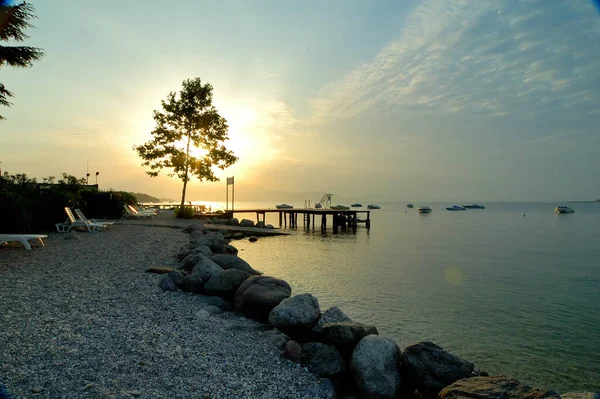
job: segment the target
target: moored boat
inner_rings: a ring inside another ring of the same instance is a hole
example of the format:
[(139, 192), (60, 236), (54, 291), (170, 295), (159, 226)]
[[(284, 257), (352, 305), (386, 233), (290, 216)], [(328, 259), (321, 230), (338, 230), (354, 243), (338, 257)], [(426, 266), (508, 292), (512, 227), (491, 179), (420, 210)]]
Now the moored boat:
[(339, 205), (332, 206), (331, 209), (334, 210), (347, 210), (351, 209), (347, 206), (342, 205), (338, 204)]
[(485, 209), (485, 206), (477, 204), (472, 204), (468, 205), (463, 205), (461, 206), (467, 209)]
[(355, 203), (351, 204), (351, 207), (362, 207), (362, 204), (358, 203)]
[(376, 204), (370, 204), (366, 206), (368, 207), (366, 208), (371, 209), (380, 209), (380, 206)]
[(431, 213), (432, 211), (432, 209), (428, 206), (419, 206), (417, 209), (419, 213)]
[(574, 213), (574, 211), (572, 208), (565, 206), (558, 206), (555, 208), (555, 212), (558, 213)]
[(292, 205), (286, 204), (280, 204), (276, 205), (276, 208), (279, 209), (292, 209), (293, 207)]
[(410, 203), (408, 205), (407, 203), (407, 208), (412, 208), (410, 209), (414, 208), (414, 205)]
[(446, 210), (451, 211), (464, 211), (468, 208), (456, 205), (451, 206), (453, 207), (446, 207)]

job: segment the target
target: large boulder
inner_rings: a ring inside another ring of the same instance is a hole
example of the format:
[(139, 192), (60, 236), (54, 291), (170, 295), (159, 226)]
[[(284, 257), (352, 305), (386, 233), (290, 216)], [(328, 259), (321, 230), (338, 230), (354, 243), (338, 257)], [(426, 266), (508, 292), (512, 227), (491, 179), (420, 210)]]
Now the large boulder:
[(227, 244), (225, 239), (221, 233), (215, 232), (211, 232), (196, 238), (194, 240), (198, 246), (206, 245), (214, 252), (218, 253), (223, 245)]
[(171, 291), (175, 292), (179, 291), (179, 289), (177, 285), (168, 275), (163, 277), (159, 283), (159, 287), (164, 290), (167, 291)]
[(234, 297), (235, 293), (239, 287), (251, 274), (245, 271), (234, 269), (229, 269), (213, 276), (204, 284), (204, 293), (208, 295), (220, 296), (226, 299), (231, 299)]
[(549, 398), (558, 399), (561, 397), (555, 392), (548, 390), (536, 388), (532, 388), (509, 377), (500, 375), (501, 376), (487, 376), (468, 378), (459, 380), (444, 388), (439, 393), (440, 399), (536, 399)]
[(323, 323), (323, 334), (325, 342), (333, 344), (340, 353), (345, 359), (349, 359), (356, 345), (367, 335), (378, 334), (376, 327), (371, 325), (366, 325), (361, 323), (351, 322), (336, 322), (332, 323)]
[(213, 252), (216, 254), (222, 254), (237, 255), (239, 250), (235, 247), (229, 244), (225, 244)]
[(234, 307), (236, 311), (240, 312), (246, 316), (255, 320), (266, 323), (270, 313), (282, 300), (291, 296), (291, 287), (286, 281), (272, 277), (266, 276), (252, 276), (243, 282), (236, 292), (234, 299)]
[(259, 228), (263, 228), (265, 227), (265, 223), (264, 221), (260, 221), (256, 223), (255, 226), (255, 227)]
[(302, 346), (302, 363), (305, 364), (310, 371), (322, 377), (329, 377), (344, 372), (347, 368), (347, 364), (334, 346), (326, 344), (314, 342), (307, 343)]
[(221, 267), (226, 270), (232, 269), (236, 269), (244, 271), (249, 273), (253, 275), (260, 275), (260, 273), (251, 267), (247, 262), (235, 255), (227, 254), (218, 254), (212, 256), (211, 259)]
[(195, 241), (200, 237), (204, 235), (203, 231), (202, 230), (198, 230), (191, 233), (190, 236), (193, 242), (197, 242)]
[(213, 255), (212, 251), (209, 247), (204, 245), (202, 246), (198, 246), (197, 247), (195, 243), (193, 243), (193, 248), (183, 251), (178, 254), (178, 258), (181, 260), (190, 255), (199, 254), (211, 257)]
[(312, 329), (313, 334), (320, 340), (324, 333), (323, 328), (323, 324), (327, 323), (340, 322), (349, 322), (353, 321), (337, 306), (333, 306), (322, 313), (319, 319)]
[(254, 227), (254, 222), (251, 220), (247, 219), (243, 219), (240, 223), (239, 225), (242, 227)]
[(390, 399), (394, 399), (401, 396), (401, 393), (405, 391), (400, 371), (400, 361), (401, 351), (397, 344), (392, 340), (376, 335), (368, 335), (361, 340), (353, 351), (350, 366), (350, 371), (357, 389), (362, 398)]
[(201, 259), (205, 257), (204, 255), (199, 252), (192, 252), (194, 253), (190, 253), (182, 259), (178, 267), (178, 269), (183, 270), (190, 273), (193, 268)]
[(229, 225), (234, 226), (238, 226), (239, 224), (239, 220), (237, 218), (233, 218), (229, 220), (228, 220), (226, 224)]
[(292, 336), (292, 332), (298, 329), (304, 332), (310, 330), (317, 321), (320, 314), (319, 304), (317, 298), (310, 294), (300, 294), (283, 300), (283, 301), (272, 310), (269, 316), (269, 323), (275, 327)]
[(185, 274), (180, 271), (172, 271), (168, 273), (168, 277), (180, 288), (184, 287), (184, 282)]
[(203, 230), (203, 223), (196, 222), (187, 226), (183, 231), (187, 233), (191, 233), (195, 231), (199, 231)]
[(198, 294), (202, 293), (203, 289), (206, 279), (199, 275), (194, 275), (193, 274), (185, 276), (182, 289), (185, 291), (193, 293)]
[(417, 389), (422, 395), (434, 397), (445, 387), (461, 379), (483, 375), (488, 375), (476, 368), (474, 364), (449, 353), (435, 344), (430, 342), (420, 342), (406, 348), (402, 355), (402, 362), (404, 371), (409, 383)]
[(195, 265), (192, 270), (191, 274), (199, 276), (206, 282), (207, 281), (218, 274), (223, 272), (224, 270), (209, 257), (202, 256)]

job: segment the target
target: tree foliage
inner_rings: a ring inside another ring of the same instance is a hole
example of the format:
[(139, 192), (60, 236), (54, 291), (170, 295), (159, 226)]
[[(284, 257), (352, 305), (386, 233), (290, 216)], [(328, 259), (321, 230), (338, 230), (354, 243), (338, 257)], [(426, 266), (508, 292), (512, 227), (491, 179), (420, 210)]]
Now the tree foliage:
[[(214, 173), (213, 167), (224, 169), (236, 162), (238, 158), (222, 144), (228, 139), (228, 127), (227, 122), (218, 112), (212, 103), (213, 95), (213, 87), (209, 84), (202, 84), (200, 77), (183, 81), (180, 93), (170, 92), (166, 99), (161, 102), (162, 110), (155, 110), (153, 115), (156, 126), (151, 133), (154, 138), (144, 144), (133, 148), (143, 160), (142, 166), (150, 167), (146, 174), (152, 177), (157, 176), (162, 169), (170, 169), (169, 176), (176, 176), (183, 181), (181, 208), (184, 208), (187, 184), (192, 178), (214, 182), (219, 180)], [(200, 154), (195, 153), (194, 149), (200, 149)]]
[[(21, 42), (28, 38), (24, 31), (28, 28), (33, 28), (33, 26), (29, 21), (35, 17), (33, 5), (25, 2), (15, 5), (8, 5), (6, 0), (0, 0), (0, 42), (14, 41)], [(32, 47), (22, 46), (6, 46), (0, 45), (0, 68), (6, 65), (14, 67), (31, 67), (34, 61), (40, 60), (44, 53), (41, 49)], [(1, 82), (0, 84), (0, 105), (5, 106), (9, 106), (13, 104), (7, 99), (13, 97), (13, 93), (8, 90)], [(4, 118), (0, 114), (0, 120)]]

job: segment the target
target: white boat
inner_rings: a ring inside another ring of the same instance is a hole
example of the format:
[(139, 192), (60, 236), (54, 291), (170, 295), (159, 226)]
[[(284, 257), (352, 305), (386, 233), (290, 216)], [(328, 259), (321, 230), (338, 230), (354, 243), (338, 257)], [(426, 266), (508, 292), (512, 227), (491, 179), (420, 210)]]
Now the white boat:
[(419, 206), (417, 209), (419, 213), (431, 213), (432, 211), (432, 209), (428, 206)]
[(366, 206), (368, 207), (366, 208), (371, 209), (380, 209), (380, 206), (376, 204), (370, 204)]
[(446, 207), (446, 210), (451, 211), (464, 211), (468, 208), (456, 205), (451, 206), (453, 207)]
[(362, 207), (362, 204), (358, 203), (355, 203), (351, 204), (351, 207)]
[(471, 204), (469, 205), (463, 205), (462, 207), (469, 209), (485, 209), (485, 206), (477, 204)]
[(280, 204), (276, 205), (276, 208), (279, 209), (292, 209), (293, 207), (292, 205), (286, 204)]
[(558, 213), (574, 213), (574, 211), (572, 208), (565, 206), (558, 206), (555, 208), (555, 212)]

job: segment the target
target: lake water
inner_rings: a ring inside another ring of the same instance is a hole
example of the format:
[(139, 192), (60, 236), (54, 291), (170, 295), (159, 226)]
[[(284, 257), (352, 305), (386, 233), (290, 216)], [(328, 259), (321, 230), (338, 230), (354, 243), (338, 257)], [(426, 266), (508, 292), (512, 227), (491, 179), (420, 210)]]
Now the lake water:
[[(600, 390), (600, 213), (600, 204), (567, 204), (577, 211), (573, 214), (554, 214), (553, 209), (559, 203), (485, 203), (486, 209), (451, 213), (442, 209), (450, 204), (429, 204), (433, 209), (432, 214), (422, 215), (400, 203), (382, 203), (382, 209), (371, 212), (372, 224), (370, 232), (360, 226), (356, 234), (323, 235), (319, 232), (305, 232), (301, 226), (289, 236), (266, 238), (254, 243), (240, 241), (233, 243), (240, 251), (239, 255), (257, 269), (288, 281), (296, 294), (308, 292), (318, 297), (322, 310), (336, 304), (355, 321), (377, 325), (380, 333), (395, 340), (402, 347), (423, 340), (430, 340), (459, 356), (472, 361), (491, 374), (507, 374), (530, 384), (562, 391), (575, 390)], [(277, 215), (267, 215), (267, 222), (277, 225)], [(256, 215), (245, 215), (252, 220)]]

